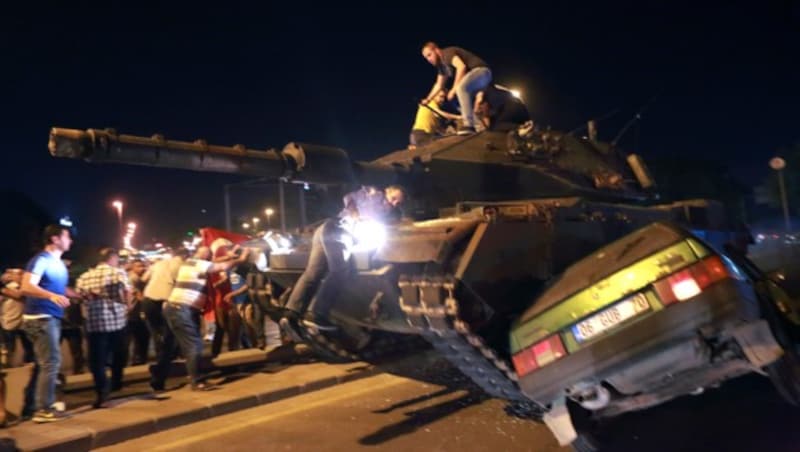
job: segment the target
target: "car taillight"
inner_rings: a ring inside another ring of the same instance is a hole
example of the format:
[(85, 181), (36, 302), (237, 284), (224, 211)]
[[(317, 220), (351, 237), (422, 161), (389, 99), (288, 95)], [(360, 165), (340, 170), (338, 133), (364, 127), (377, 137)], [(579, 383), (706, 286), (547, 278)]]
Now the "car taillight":
[(532, 346), (521, 351), (514, 355), (512, 359), (518, 375), (522, 376), (549, 364), (566, 355), (565, 349), (559, 335), (557, 334), (537, 343)]
[(687, 268), (658, 281), (653, 284), (655, 290), (662, 302), (666, 305), (689, 299), (699, 294), (707, 287), (716, 282), (729, 277), (726, 267), (718, 256), (711, 256)]

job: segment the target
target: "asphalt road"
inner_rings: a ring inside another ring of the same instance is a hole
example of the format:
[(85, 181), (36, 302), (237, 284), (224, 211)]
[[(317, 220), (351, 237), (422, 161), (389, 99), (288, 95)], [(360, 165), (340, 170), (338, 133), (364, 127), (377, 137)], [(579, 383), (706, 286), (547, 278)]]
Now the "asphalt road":
[(420, 362), (420, 367), (412, 371), (418, 380), (397, 375), (381, 374), (267, 405), (207, 420), (101, 449), (107, 451), (227, 451), (250, 450), (277, 451), (341, 451), (362, 450), (491, 451), (514, 450), (558, 451), (570, 449), (560, 448), (545, 426), (505, 415), (503, 401), (489, 399), (479, 392), (448, 366), (438, 362)]
[[(382, 374), (275, 403), (227, 415), (119, 444), (102, 450), (115, 451), (164, 450), (192, 452), (228, 450), (309, 450), (330, 451), (370, 449), (390, 450), (473, 451), (550, 451), (561, 450), (545, 426), (506, 415), (502, 401), (488, 398), (444, 362), (437, 360), (420, 360), (419, 365), (393, 374)], [(765, 377), (754, 375), (732, 381), (718, 389), (709, 390), (699, 396), (687, 396), (650, 410), (625, 415), (603, 424), (599, 436), (610, 451), (800, 451), (800, 411), (783, 403)]]

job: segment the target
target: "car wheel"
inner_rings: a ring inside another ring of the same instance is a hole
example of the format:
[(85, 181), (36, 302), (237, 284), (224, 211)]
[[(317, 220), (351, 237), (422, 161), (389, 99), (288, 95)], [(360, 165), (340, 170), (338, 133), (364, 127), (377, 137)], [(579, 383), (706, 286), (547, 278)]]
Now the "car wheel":
[(601, 451), (600, 447), (596, 439), (592, 434), (578, 431), (577, 433), (577, 437), (570, 445), (575, 452), (597, 452)]
[(778, 311), (771, 299), (767, 299), (762, 291), (759, 295), (761, 303), (762, 315), (769, 324), (775, 338), (784, 351), (783, 355), (776, 361), (766, 367), (766, 371), (773, 385), (785, 401), (796, 406), (800, 406), (800, 355), (798, 351), (795, 331), (796, 327), (788, 322)]
[(598, 437), (595, 433), (598, 429), (598, 425), (596, 420), (592, 418), (591, 412), (581, 407), (572, 401), (568, 401), (568, 407), (577, 436), (575, 440), (570, 445), (575, 452), (599, 452), (603, 450), (602, 445)]

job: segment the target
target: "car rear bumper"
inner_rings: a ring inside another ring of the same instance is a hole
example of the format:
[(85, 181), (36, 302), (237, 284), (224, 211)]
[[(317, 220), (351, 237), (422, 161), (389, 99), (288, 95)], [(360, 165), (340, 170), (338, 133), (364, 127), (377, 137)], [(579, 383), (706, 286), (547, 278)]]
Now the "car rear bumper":
[(757, 302), (754, 293), (748, 284), (734, 280), (725, 280), (710, 287), (694, 298), (656, 312), (609, 335), (551, 364), (520, 378), (519, 384), (523, 392), (531, 399), (541, 403), (548, 403), (563, 394), (564, 390), (580, 382), (590, 381), (599, 382), (640, 363), (663, 350), (696, 340), (700, 329), (717, 335), (746, 321), (758, 318)]

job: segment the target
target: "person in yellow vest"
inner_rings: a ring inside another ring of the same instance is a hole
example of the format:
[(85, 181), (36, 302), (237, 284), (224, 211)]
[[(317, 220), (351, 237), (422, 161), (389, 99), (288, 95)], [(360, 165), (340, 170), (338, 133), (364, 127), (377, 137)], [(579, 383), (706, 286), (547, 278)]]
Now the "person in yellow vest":
[(432, 141), (436, 136), (441, 135), (447, 120), (458, 120), (460, 116), (443, 111), (442, 106), (446, 99), (445, 91), (441, 90), (426, 104), (419, 104), (409, 140), (409, 149), (414, 149), (418, 146), (424, 145)]

